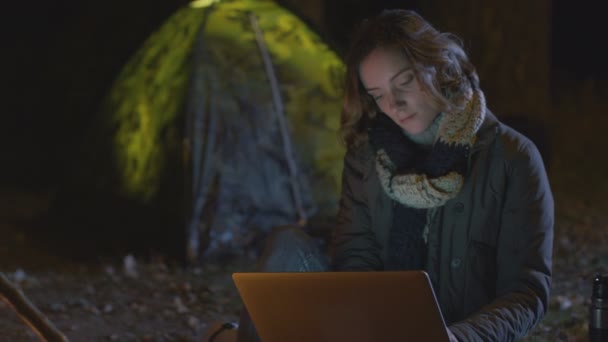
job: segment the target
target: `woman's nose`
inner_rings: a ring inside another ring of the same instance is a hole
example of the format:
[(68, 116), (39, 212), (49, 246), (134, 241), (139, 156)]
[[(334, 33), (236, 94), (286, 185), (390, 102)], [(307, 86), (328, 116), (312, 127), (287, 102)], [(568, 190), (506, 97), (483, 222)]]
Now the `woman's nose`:
[(392, 110), (397, 110), (406, 106), (407, 104), (406, 100), (398, 93), (394, 91), (390, 93), (388, 101), (389, 108)]

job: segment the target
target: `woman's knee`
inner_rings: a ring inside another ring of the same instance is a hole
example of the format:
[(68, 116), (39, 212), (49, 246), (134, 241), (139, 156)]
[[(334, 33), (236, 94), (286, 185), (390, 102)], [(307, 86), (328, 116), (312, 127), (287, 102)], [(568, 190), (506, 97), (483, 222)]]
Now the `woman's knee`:
[(266, 272), (296, 272), (308, 268), (309, 259), (321, 259), (321, 251), (317, 250), (312, 240), (301, 228), (293, 226), (282, 226), (274, 229), (268, 237), (265, 247), (258, 264), (258, 270)]
[(270, 234), (267, 240), (267, 245), (293, 246), (308, 244), (310, 242), (310, 238), (301, 228), (294, 226), (278, 226), (273, 229)]

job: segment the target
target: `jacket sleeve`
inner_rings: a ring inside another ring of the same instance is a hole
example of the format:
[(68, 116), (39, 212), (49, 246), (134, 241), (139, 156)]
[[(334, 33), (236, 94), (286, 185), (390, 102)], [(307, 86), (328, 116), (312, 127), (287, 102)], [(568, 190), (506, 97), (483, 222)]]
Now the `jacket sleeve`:
[(371, 226), (371, 222), (365, 186), (365, 158), (361, 157), (362, 152), (355, 150), (349, 150), (345, 157), (342, 178), (342, 188), (336, 228), (333, 233), (332, 240), (331, 256), (333, 269), (339, 271), (364, 271), (381, 270), (383, 267), (380, 254), (380, 247)]
[(496, 299), (466, 319), (450, 326), (450, 330), (462, 341), (511, 341), (522, 337), (538, 323), (547, 310), (551, 282), (554, 215), (554, 202), (545, 170), (539, 152), (531, 142), (525, 141), (521, 145), (512, 162), (505, 162), (507, 181), (496, 253), (497, 278), (496, 283)]

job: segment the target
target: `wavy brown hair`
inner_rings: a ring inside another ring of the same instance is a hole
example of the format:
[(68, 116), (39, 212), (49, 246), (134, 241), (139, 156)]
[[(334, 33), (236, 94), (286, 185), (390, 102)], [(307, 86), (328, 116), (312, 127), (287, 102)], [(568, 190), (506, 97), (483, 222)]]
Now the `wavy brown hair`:
[(341, 119), (341, 135), (348, 148), (355, 146), (367, 139), (367, 127), (379, 110), (373, 99), (365, 90), (359, 76), (359, 67), (362, 60), (378, 47), (401, 49), (412, 66), (416, 77), (424, 92), (442, 112), (448, 113), (464, 108), (465, 94), (470, 88), (477, 89), (480, 83), (474, 67), (463, 50), (461, 41), (453, 34), (440, 32), (414, 11), (404, 10), (386, 10), (375, 17), (364, 21), (354, 36), (346, 60), (345, 96)]

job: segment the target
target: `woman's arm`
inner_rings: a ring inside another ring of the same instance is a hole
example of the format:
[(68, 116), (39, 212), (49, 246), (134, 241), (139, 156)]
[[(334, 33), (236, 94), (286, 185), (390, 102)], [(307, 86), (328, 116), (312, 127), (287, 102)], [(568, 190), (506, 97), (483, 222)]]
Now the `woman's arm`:
[(337, 226), (333, 234), (331, 253), (333, 269), (340, 271), (351, 271), (381, 270), (383, 265), (380, 255), (381, 248), (371, 227), (371, 221), (364, 184), (365, 161), (358, 152), (349, 150), (345, 156), (342, 180), (342, 187), (339, 211), (337, 218)]
[(521, 145), (513, 161), (507, 167), (507, 184), (496, 253), (497, 262), (496, 299), (468, 318), (451, 326), (450, 330), (462, 341), (511, 341), (523, 336), (540, 321), (547, 310), (551, 280), (552, 254), (554, 215), (554, 202), (540, 154), (534, 145), (527, 141)]

